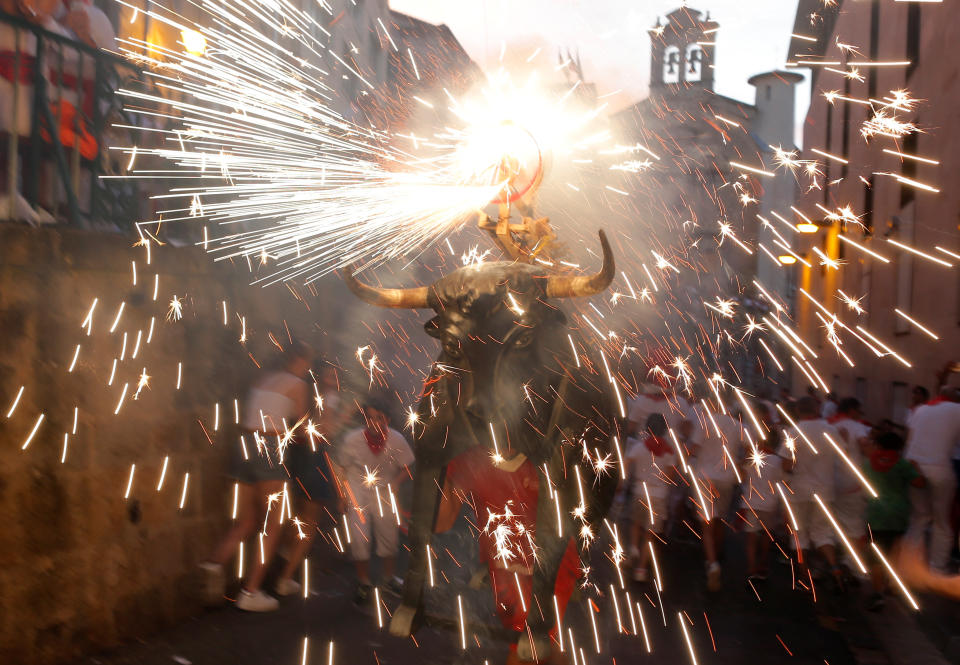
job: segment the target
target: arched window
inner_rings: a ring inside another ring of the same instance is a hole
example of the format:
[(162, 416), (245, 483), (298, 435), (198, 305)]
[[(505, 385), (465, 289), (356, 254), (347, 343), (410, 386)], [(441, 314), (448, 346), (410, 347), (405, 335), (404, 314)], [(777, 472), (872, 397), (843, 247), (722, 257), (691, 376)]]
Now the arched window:
[(700, 81), (702, 78), (704, 64), (704, 50), (699, 44), (689, 44), (686, 48), (685, 69), (684, 80), (689, 81)]
[(677, 83), (681, 80), (680, 71), (681, 66), (680, 50), (677, 46), (668, 46), (664, 49), (663, 62), (663, 83)]

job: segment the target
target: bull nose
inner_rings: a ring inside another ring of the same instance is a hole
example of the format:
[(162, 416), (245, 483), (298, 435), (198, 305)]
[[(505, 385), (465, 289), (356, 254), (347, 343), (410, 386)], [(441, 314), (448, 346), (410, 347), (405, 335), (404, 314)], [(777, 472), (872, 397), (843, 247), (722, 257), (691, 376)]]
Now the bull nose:
[(471, 397), (464, 406), (464, 409), (468, 415), (485, 422), (489, 420), (489, 413), (484, 401), (475, 397)]

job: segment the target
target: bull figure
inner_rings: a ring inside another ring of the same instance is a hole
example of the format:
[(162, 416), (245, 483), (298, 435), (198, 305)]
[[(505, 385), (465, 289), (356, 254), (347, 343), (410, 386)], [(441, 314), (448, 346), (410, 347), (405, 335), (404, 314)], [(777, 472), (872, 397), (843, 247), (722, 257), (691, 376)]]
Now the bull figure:
[(612, 501), (618, 480), (617, 456), (614, 439), (622, 425), (609, 377), (600, 358), (593, 356), (577, 330), (569, 327), (559, 299), (602, 293), (611, 283), (615, 273), (614, 260), (606, 235), (600, 231), (603, 259), (602, 270), (591, 276), (556, 275), (534, 264), (499, 262), (462, 267), (431, 285), (405, 289), (377, 288), (361, 283), (348, 270), (346, 280), (351, 290), (364, 301), (381, 307), (433, 309), (436, 314), (425, 326), (426, 333), (439, 340), (443, 348), (429, 375), (417, 412), (423, 430), (414, 445), (416, 462), (411, 523), (409, 527), (410, 562), (404, 581), (402, 603), (392, 617), (390, 633), (405, 637), (415, 630), (423, 609), (423, 592), (427, 570), (427, 549), (433, 532), (446, 465), (463, 452), (481, 444), (494, 452), (490, 423), (506, 434), (499, 445), (504, 455), (522, 455), (546, 473), (559, 494), (562, 524), (558, 525), (557, 510), (542, 473), (536, 511), (535, 539), (537, 556), (532, 583), (535, 602), (528, 602), (530, 636), (518, 639), (518, 655), (523, 660), (543, 659), (550, 653), (549, 633), (555, 623), (552, 596), (560, 562), (572, 536), (584, 546), (588, 530), (596, 535)]

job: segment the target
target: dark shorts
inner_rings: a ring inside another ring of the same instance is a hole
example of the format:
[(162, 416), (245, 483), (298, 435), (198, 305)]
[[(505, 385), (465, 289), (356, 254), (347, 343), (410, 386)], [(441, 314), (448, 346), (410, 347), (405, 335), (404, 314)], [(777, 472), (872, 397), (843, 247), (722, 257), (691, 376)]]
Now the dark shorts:
[(257, 446), (252, 432), (243, 432), (243, 438), (246, 444), (246, 459), (244, 455), (243, 448), (239, 440), (231, 450), (228, 472), (228, 476), (240, 482), (250, 484), (268, 481), (286, 481), (290, 478), (284, 466), (276, 462), (275, 448), (271, 447), (269, 458), (257, 450)]
[(873, 540), (882, 551), (886, 553), (890, 552), (896, 544), (903, 536), (905, 532), (901, 531), (879, 530), (872, 530), (871, 533)]
[(298, 442), (288, 449), (286, 462), (291, 473), (293, 484), (300, 495), (308, 500), (321, 502), (334, 497), (332, 485), (332, 475), (322, 448), (318, 446), (316, 451), (311, 450), (309, 443)]

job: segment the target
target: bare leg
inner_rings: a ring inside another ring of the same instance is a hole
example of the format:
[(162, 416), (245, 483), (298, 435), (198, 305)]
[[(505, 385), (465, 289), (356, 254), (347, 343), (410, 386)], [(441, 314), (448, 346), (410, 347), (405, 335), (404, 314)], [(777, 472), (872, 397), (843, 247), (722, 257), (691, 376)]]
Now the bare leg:
[[(562, 536), (558, 531), (554, 510), (554, 504), (548, 491), (544, 488), (539, 491), (536, 524), (547, 525), (536, 532), (536, 540), (539, 550), (538, 565), (534, 570), (532, 584), (532, 600), (527, 618), (529, 629), (529, 635), (521, 635), (517, 643), (517, 655), (521, 661), (544, 660), (549, 656), (551, 649), (549, 634), (555, 624), (554, 613), (551, 611), (557, 576), (561, 561), (565, 554), (571, 537), (577, 537), (574, 522), (567, 514), (564, 518)], [(573, 493), (567, 488), (567, 497), (561, 496), (561, 502), (567, 505), (576, 505)], [(558, 488), (556, 492), (563, 492), (563, 488)]]
[(640, 519), (632, 519), (630, 527), (630, 544), (632, 549), (636, 551), (641, 551), (641, 543), (645, 530)]
[(705, 523), (702, 529), (703, 544), (705, 552), (706, 563), (709, 565), (718, 561), (718, 545), (717, 541), (718, 531), (716, 525), (719, 520), (714, 520)]
[(381, 557), (381, 570), (383, 583), (387, 583), (393, 579), (395, 574), (395, 558), (393, 555), (388, 557)]
[(295, 535), (296, 540), (290, 552), (289, 558), (280, 576), (280, 580), (290, 579), (293, 575), (306, 555), (310, 550), (318, 528), (318, 519), (323, 506), (318, 502), (309, 501), (300, 509), (301, 517), (305, 521), (304, 538), (300, 538)]
[(252, 534), (256, 527), (256, 519), (258, 508), (254, 499), (254, 485), (246, 483), (239, 483), (237, 504), (238, 512), (238, 518), (217, 547), (210, 562), (224, 565), (237, 553), (239, 543), (245, 540)]
[(369, 560), (356, 560), (355, 563), (357, 574), (358, 583), (362, 585), (370, 585), (372, 584), (369, 571)]
[(835, 546), (831, 544), (827, 544), (818, 548), (818, 551), (823, 555), (831, 569), (832, 570), (837, 570), (838, 562), (836, 554)]
[[(262, 540), (262, 557), (257, 550), (251, 574), (245, 585), (246, 590), (253, 593), (259, 590), (268, 566), (271, 561), (282, 533), (281, 520), (281, 504), (277, 503), (270, 511)], [(263, 481), (256, 484), (257, 494), (266, 508), (270, 495), (283, 491), (284, 481)]]
[(649, 564), (650, 556), (650, 544), (653, 538), (652, 533), (647, 529), (642, 548), (641, 546), (637, 563), (637, 567), (643, 570), (646, 570)]

